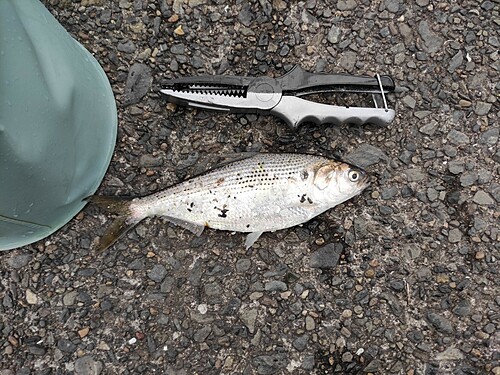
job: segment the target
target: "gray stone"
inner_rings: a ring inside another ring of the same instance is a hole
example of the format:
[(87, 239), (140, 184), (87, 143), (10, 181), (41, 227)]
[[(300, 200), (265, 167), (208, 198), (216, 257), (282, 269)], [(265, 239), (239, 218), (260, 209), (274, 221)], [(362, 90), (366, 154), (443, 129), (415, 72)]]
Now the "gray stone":
[(381, 192), (381, 198), (384, 200), (389, 200), (396, 196), (398, 192), (398, 188), (395, 186), (392, 186), (388, 187), (384, 187)]
[(254, 16), (251, 7), (249, 3), (242, 5), (241, 11), (238, 14), (238, 18), (241, 23), (246, 26), (250, 26), (253, 20)]
[(420, 111), (416, 111), (414, 112), (414, 116), (418, 118), (418, 119), (422, 119), (428, 116), (432, 113), (432, 111), (424, 110)]
[(461, 161), (450, 161), (448, 165), (448, 170), (453, 174), (459, 174), (465, 171), (465, 164)]
[(164, 293), (169, 293), (173, 290), (175, 285), (175, 281), (176, 281), (174, 277), (173, 277), (168, 276), (164, 278), (160, 286), (160, 291)]
[(127, 41), (119, 43), (118, 42), (117, 49), (118, 51), (126, 53), (132, 53), (136, 51), (136, 47), (134, 43), (132, 41), (128, 40)]
[(491, 195), (486, 192), (485, 192), (482, 190), (478, 190), (474, 196), (472, 201), (480, 205), (485, 205), (485, 206), (494, 204), (494, 200), (492, 199)]
[(147, 65), (139, 63), (136, 63), (130, 68), (125, 87), (123, 104), (126, 106), (137, 103), (147, 94), (151, 85), (152, 81), (151, 69)]
[(286, 283), (276, 280), (271, 280), (273, 281), (266, 282), (265, 285), (265, 290), (269, 292), (275, 292), (273, 291), (282, 292), (288, 290)]
[(250, 333), (254, 333), (255, 331), (255, 325), (257, 317), (257, 309), (251, 308), (253, 309), (242, 309), (240, 312), (240, 318), (241, 320), (245, 325), (248, 329)]
[(418, 32), (423, 41), (423, 46), (426, 52), (430, 53), (434, 53), (439, 51), (444, 43), (444, 39), (435, 33), (430, 30), (429, 25), (427, 21), (421, 21), (418, 26)]
[(183, 55), (185, 52), (185, 48), (184, 44), (180, 44), (180, 43), (178, 44), (174, 44), (170, 47), (170, 51), (172, 54), (179, 55)]
[(400, 2), (397, 0), (385, 0), (385, 6), (388, 11), (392, 13), (397, 13), (399, 10), (400, 6)]
[(389, 159), (387, 155), (379, 148), (366, 143), (364, 143), (357, 148), (352, 152), (345, 156), (345, 160), (353, 164), (363, 168), (376, 164), (381, 161), (388, 161)]
[(458, 51), (452, 58), (448, 66), (448, 71), (449, 73), (453, 73), (463, 62), (463, 55), (462, 51)]
[(163, 164), (163, 160), (162, 157), (156, 157), (151, 155), (145, 154), (141, 156), (139, 160), (139, 166), (148, 168), (161, 166)]
[(301, 19), (304, 24), (309, 24), (314, 26), (317, 27), (319, 26), (319, 22), (317, 18), (315, 17), (305, 9), (302, 10)]
[(157, 264), (153, 266), (153, 268), (147, 273), (148, 278), (156, 282), (161, 282), (167, 274), (167, 270), (166, 269), (163, 265)]
[(313, 268), (332, 268), (336, 267), (340, 259), (343, 249), (342, 244), (338, 243), (330, 243), (320, 248), (310, 255), (309, 266)]
[(403, 248), (401, 255), (408, 261), (416, 259), (421, 256), (421, 249), (417, 246), (408, 245)]
[(57, 343), (57, 348), (62, 351), (68, 353), (73, 353), (76, 351), (77, 347), (72, 341), (65, 339), (60, 339)]
[(290, 47), (289, 46), (285, 44), (281, 49), (279, 53), (280, 56), (284, 57), (288, 55), (290, 51)]
[(498, 202), (500, 202), (500, 184), (492, 183), (491, 187), (490, 188), (490, 192), (492, 197)]
[(77, 359), (74, 364), (74, 370), (77, 375), (100, 375), (103, 369), (103, 365), (101, 361), (95, 361), (91, 355), (87, 355)]
[(443, 150), (447, 156), (451, 157), (455, 157), (457, 154), (457, 148), (451, 145), (447, 144), (445, 146), (444, 144)]
[(410, 95), (406, 95), (406, 96), (402, 98), (402, 102), (408, 106), (409, 108), (414, 109), (416, 105), (416, 100), (411, 96)]
[(432, 312), (428, 312), (430, 313), (427, 313), (427, 319), (432, 326), (439, 332), (445, 334), (453, 334), (454, 330), (452, 324), (448, 319), (441, 315)]
[(366, 237), (368, 232), (366, 220), (362, 217), (358, 216), (354, 218), (353, 223), (356, 239), (362, 239)]
[(402, 280), (391, 280), (389, 283), (390, 288), (397, 292), (401, 292), (401, 291), (405, 290), (405, 282)]
[(78, 294), (78, 291), (75, 290), (68, 293), (63, 296), (63, 304), (66, 306), (70, 306), (74, 305), (76, 298)]
[(500, 128), (496, 127), (498, 128), (491, 128), (482, 133), (479, 139), (481, 143), (486, 144), (491, 146), (496, 144), (499, 138), (500, 132)]
[[(463, 354), (460, 350), (455, 347), (450, 347), (448, 348), (442, 352), (436, 354), (435, 359), (437, 361), (456, 361), (465, 359)], [(457, 371), (453, 373), (457, 374)]]
[(106, 8), (102, 10), (100, 18), (100, 22), (103, 24), (108, 24), (111, 20), (112, 12), (110, 8)]
[(457, 303), (457, 305), (453, 308), (452, 312), (456, 315), (461, 316), (466, 316), (470, 315), (471, 311), (471, 307), (470, 303), (466, 300), (461, 300), (461, 301)]
[(384, 300), (388, 303), (392, 313), (397, 316), (399, 316), (402, 314), (403, 310), (399, 301), (399, 299), (392, 293), (387, 291), (379, 294), (379, 298)]
[(143, 270), (145, 267), (145, 260), (141, 258), (137, 259), (136, 259), (129, 263), (127, 268), (130, 270)]
[(425, 175), (420, 168), (412, 168), (410, 169), (404, 170), (403, 173), (407, 176), (407, 180), (410, 182), (415, 182), (422, 181), (425, 177)]
[(474, 219), (474, 228), (478, 231), (480, 232), (485, 230), (488, 226), (488, 223), (477, 216), (475, 216)]
[(309, 334), (304, 334), (296, 338), (292, 343), (293, 347), (300, 352), (304, 351), (307, 347), (309, 342), (310, 337)]
[(337, 9), (341, 11), (350, 10), (356, 9), (357, 3), (355, 0), (339, 0), (337, 3)]
[(46, 354), (47, 350), (43, 346), (38, 344), (33, 344), (35, 345), (29, 345), (28, 348), (28, 352), (31, 354), (38, 356), (43, 356)]
[(104, 298), (103, 297), (111, 295), (115, 290), (115, 289), (113, 286), (104, 284), (102, 284), (98, 286), (97, 294), (97, 298), (100, 299)]
[(32, 255), (28, 253), (24, 253), (18, 254), (14, 253), (9, 259), (8, 257), (7, 263), (9, 266), (15, 269), (19, 269), (27, 265), (31, 259)]
[(383, 365), (382, 361), (381, 361), (377, 359), (373, 359), (373, 360), (369, 362), (367, 366), (363, 369), (363, 373), (368, 373), (375, 372), (373, 373), (380, 371)]
[(414, 153), (410, 151), (404, 150), (398, 157), (402, 162), (406, 164), (410, 164), (412, 158), (414, 154)]
[(480, 101), (478, 102), (477, 102), (474, 108), (474, 111), (477, 115), (482, 116), (487, 115), (489, 112), (493, 104)]
[(193, 8), (204, 4), (207, 4), (208, 0), (188, 0), (188, 3), (189, 7)]
[(222, 292), (222, 288), (220, 284), (213, 282), (215, 283), (209, 283), (205, 284), (204, 289), (206, 295), (212, 297), (220, 296)]
[(200, 56), (196, 55), (194, 55), (191, 60), (191, 64), (195, 69), (199, 69), (204, 67), (204, 61)]
[(203, 327), (197, 331), (195, 333), (193, 337), (194, 341), (200, 343), (205, 341), (212, 331), (212, 327), (210, 326), (205, 326)]
[(478, 176), (477, 172), (467, 172), (460, 176), (460, 182), (462, 187), (465, 187), (473, 185), (477, 180), (478, 178)]
[(500, 148), (498, 148), (497, 151), (493, 157), (493, 160), (497, 162), (498, 163), (500, 163)]
[(249, 270), (251, 266), (251, 261), (252, 260), (244, 258), (246, 259), (240, 259), (236, 262), (236, 266), (235, 267), (237, 272), (239, 273), (243, 273)]
[(305, 329), (308, 331), (313, 331), (315, 328), (316, 327), (314, 318), (313, 318), (309, 315), (307, 315), (305, 319)]
[(431, 121), (419, 128), (419, 131), (424, 134), (431, 136), (436, 132), (438, 125), (437, 121), (433, 120), (431, 120)]
[(456, 243), (460, 242), (462, 238), (462, 234), (460, 230), (458, 228), (454, 228), (449, 231), (448, 237), (448, 241), (451, 243)]
[(302, 363), (301, 366), (302, 369), (310, 371), (315, 368), (315, 360), (314, 355), (305, 355)]
[(431, 279), (432, 277), (432, 272), (429, 268), (424, 266), (424, 267), (419, 268), (416, 273), (416, 275), (419, 281), (426, 281)]
[(334, 44), (338, 43), (340, 39), (341, 34), (341, 30), (336, 25), (332, 25), (327, 35), (327, 39), (329, 43)]
[(355, 52), (351, 51), (346, 51), (341, 54), (338, 60), (338, 64), (345, 70), (350, 73), (354, 68), (355, 65), (357, 61), (357, 55)]
[(271, 375), (277, 373), (281, 369), (286, 367), (288, 361), (287, 357), (285, 353), (278, 353), (274, 354), (257, 356), (252, 359), (252, 363), (256, 370), (257, 374), (262, 375)]
[(449, 141), (453, 144), (457, 145), (461, 145), (466, 144), (470, 142), (470, 138), (465, 134), (464, 133), (454, 129), (453, 129), (448, 133), (447, 137)]

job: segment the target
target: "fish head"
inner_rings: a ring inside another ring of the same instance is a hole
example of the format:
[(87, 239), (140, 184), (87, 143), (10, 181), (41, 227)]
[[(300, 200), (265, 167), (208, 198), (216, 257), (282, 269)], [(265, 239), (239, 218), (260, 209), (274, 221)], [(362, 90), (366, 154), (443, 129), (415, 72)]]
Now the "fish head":
[(335, 205), (345, 201), (359, 194), (370, 185), (370, 177), (368, 173), (361, 168), (344, 162), (336, 161), (332, 161), (318, 168), (315, 173), (313, 182), (318, 194), (316, 194), (321, 200)]

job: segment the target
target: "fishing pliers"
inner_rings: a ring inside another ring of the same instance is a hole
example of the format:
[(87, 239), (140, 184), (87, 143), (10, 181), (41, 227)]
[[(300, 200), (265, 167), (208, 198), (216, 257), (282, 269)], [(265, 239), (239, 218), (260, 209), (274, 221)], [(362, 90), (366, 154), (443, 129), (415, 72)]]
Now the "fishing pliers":
[[(346, 74), (328, 74), (307, 72), (296, 65), (288, 73), (278, 78), (264, 77), (244, 77), (220, 75), (178, 78), (170, 80), (161, 91), (173, 103), (206, 109), (238, 113), (248, 113), (271, 114), (280, 118), (294, 129), (304, 122), (341, 124), (346, 123), (387, 125), (395, 118), (395, 110), (387, 108), (386, 93), (396, 91), (393, 79), (388, 75), (364, 76), (357, 76)], [(337, 93), (362, 93), (373, 94), (374, 107), (343, 106), (318, 103), (302, 98), (308, 94)]]

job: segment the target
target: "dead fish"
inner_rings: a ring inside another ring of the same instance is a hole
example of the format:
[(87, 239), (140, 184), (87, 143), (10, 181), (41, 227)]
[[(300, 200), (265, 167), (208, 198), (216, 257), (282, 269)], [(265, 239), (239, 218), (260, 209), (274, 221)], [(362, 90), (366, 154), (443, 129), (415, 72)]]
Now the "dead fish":
[(369, 184), (369, 177), (366, 172), (359, 168), (340, 161), (307, 154), (283, 154), (257, 153), (247, 158), (227, 164), (148, 196), (131, 199), (101, 196), (92, 196), (88, 199), (118, 216), (100, 240), (99, 248), (103, 250), (107, 248), (143, 219), (153, 216), (161, 216), (170, 222), (187, 229), (199, 236), (205, 227), (223, 230), (248, 233), (245, 244), (248, 250), (263, 232), (279, 230), (304, 223), (327, 210), (361, 193)]

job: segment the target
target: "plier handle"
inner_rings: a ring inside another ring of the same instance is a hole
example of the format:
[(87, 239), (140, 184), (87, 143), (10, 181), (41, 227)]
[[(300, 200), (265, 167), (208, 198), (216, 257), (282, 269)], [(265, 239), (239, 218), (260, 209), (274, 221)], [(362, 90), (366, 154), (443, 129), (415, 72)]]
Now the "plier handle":
[[(170, 80), (161, 91), (170, 102), (200, 108), (238, 113), (248, 113), (271, 114), (280, 118), (294, 129), (304, 122), (340, 124), (344, 123), (388, 125), (395, 117), (395, 111), (388, 108), (385, 93), (395, 91), (395, 85), (393, 79), (387, 75), (371, 77), (367, 76), (357, 76), (346, 74), (327, 74), (306, 72), (296, 65), (286, 74), (278, 78), (264, 77), (246, 77), (218, 75), (212, 76), (187, 77)], [(374, 96), (375, 107), (352, 107), (324, 104), (301, 98), (306, 95), (331, 92), (344, 93), (368, 93)], [(380, 96), (382, 100), (382, 106), (377, 103), (376, 96)]]

